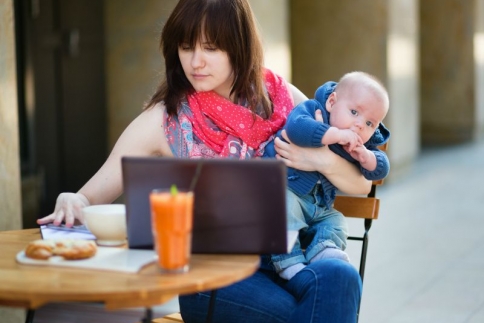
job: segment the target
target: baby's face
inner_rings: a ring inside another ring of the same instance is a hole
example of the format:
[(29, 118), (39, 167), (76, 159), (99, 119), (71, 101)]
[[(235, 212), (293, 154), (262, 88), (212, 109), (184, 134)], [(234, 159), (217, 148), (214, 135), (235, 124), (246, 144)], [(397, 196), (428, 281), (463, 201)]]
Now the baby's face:
[(364, 143), (369, 140), (384, 118), (387, 114), (388, 108), (383, 100), (370, 91), (366, 90), (361, 87), (353, 87), (351, 91), (340, 93), (333, 92), (326, 102), (326, 108), (330, 115), (330, 125), (339, 129), (349, 129), (358, 134)]

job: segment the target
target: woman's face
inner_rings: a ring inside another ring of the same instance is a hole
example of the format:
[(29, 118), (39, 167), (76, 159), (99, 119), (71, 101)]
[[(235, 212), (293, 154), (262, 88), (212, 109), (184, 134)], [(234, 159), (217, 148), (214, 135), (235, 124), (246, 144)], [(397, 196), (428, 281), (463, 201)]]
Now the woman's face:
[(182, 67), (187, 78), (197, 92), (214, 91), (225, 98), (230, 99), (230, 92), (234, 79), (234, 73), (227, 52), (220, 50), (203, 38), (192, 48), (187, 44), (181, 44), (178, 49), (178, 54)]

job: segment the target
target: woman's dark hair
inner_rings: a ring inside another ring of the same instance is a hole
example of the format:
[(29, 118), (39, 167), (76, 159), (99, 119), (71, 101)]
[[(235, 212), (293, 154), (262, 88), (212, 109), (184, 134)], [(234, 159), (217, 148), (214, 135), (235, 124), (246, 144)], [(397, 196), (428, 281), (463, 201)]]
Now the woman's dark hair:
[(221, 50), (227, 52), (231, 64), (234, 71), (234, 82), (230, 95), (234, 95), (236, 102), (241, 99), (248, 100), (251, 111), (255, 112), (257, 105), (262, 104), (266, 117), (270, 116), (272, 112), (269, 100), (264, 91), (263, 62), (263, 50), (251, 8), (247, 0), (180, 0), (168, 19), (161, 34), (160, 45), (165, 61), (165, 77), (162, 81), (146, 106), (148, 108), (163, 100), (169, 115), (176, 115), (180, 102), (185, 95), (193, 92), (194, 90), (184, 73), (178, 54), (178, 49), (181, 44), (187, 44), (193, 47), (204, 35), (207, 40)]

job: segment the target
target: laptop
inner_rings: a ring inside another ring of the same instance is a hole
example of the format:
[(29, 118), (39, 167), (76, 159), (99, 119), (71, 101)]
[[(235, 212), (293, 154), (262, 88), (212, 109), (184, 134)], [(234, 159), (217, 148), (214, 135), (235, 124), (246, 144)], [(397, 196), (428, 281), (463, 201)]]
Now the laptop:
[(128, 245), (130, 249), (153, 249), (153, 243), (151, 227), (149, 195), (153, 189), (169, 188), (174, 184), (180, 189), (188, 189), (192, 187), (195, 195), (192, 246), (192, 253), (241, 254), (253, 254), (286, 253), (288, 248), (285, 195), (286, 191), (286, 166), (282, 161), (271, 159), (238, 160), (230, 159), (188, 159), (157, 157), (122, 157), (122, 164), (124, 196), (126, 206)]

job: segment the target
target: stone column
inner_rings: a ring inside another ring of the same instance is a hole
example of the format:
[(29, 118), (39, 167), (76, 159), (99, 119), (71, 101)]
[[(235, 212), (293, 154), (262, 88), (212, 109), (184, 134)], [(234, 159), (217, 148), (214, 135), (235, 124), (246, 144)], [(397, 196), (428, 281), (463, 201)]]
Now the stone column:
[[(0, 230), (21, 229), (20, 174), (19, 165), (18, 120), (15, 48), (14, 19), (13, 0), (0, 0)], [(0, 307), (0, 317), (2, 322), (9, 323), (17, 323), (24, 322), (25, 318), (25, 311), (21, 309), (13, 309), (4, 307)]]
[(476, 17), (474, 41), (474, 54), (476, 65), (476, 75), (475, 79), (476, 85), (475, 87), (476, 91), (476, 108), (477, 134), (478, 138), (482, 138), (484, 135), (484, 0), (476, 0), (476, 8), (475, 13)]
[(408, 168), (419, 153), (420, 149), (420, 121), (419, 112), (420, 108), (419, 93), (419, 45), (418, 0), (388, 0), (388, 13), (389, 21), (388, 25), (387, 60), (387, 81), (391, 104), (389, 112), (385, 120), (385, 124), (390, 127), (391, 135), (388, 153), (391, 161), (391, 170), (390, 179), (400, 177), (404, 171)]
[(474, 38), (476, 15), (476, 0), (426, 0), (420, 2), (421, 40), (420, 44), (421, 62), (421, 135), (423, 144), (453, 144), (471, 141), (477, 137), (476, 81), (475, 76), (474, 49)]
[(419, 151), (418, 116), (418, 37), (417, 0), (370, 0), (352, 1), (348, 0), (332, 1), (291, 0), (291, 41), (293, 82), (309, 97), (313, 97), (316, 88), (328, 80), (338, 80), (344, 73), (354, 70), (366, 71), (381, 79), (389, 91), (391, 104), (389, 113), (384, 121), (392, 132), (388, 154), (392, 165), (390, 179), (395, 177), (411, 163)]
[(16, 77), (15, 41), (13, 13), (13, 0), (0, 0), (0, 215), (0, 230), (21, 229), (20, 177), (19, 161), (18, 122), (17, 90)]

